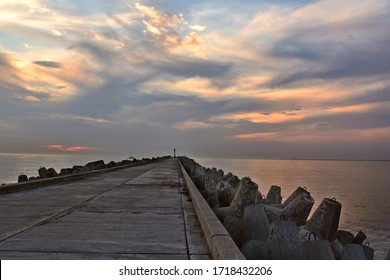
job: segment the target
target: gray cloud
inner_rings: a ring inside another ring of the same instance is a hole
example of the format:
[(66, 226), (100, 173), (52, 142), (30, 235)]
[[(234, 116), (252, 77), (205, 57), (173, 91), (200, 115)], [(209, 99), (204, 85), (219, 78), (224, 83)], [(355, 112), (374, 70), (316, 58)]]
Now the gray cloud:
[(49, 68), (55, 68), (60, 69), (58, 68), (63, 68), (63, 65), (61, 63), (52, 61), (34, 61), (33, 63), (37, 65)]
[(390, 14), (387, 12), (387, 16), (383, 16), (375, 18), (363, 19), (359, 21), (328, 24), (320, 26), (295, 29), (289, 30), (288, 35), (275, 43), (271, 47), (270, 54), (275, 57), (298, 60), (295, 64), (294, 70), (288, 70), (285, 74), (280, 74), (271, 81), (270, 86), (272, 87), (283, 86), (293, 82), (309, 79), (338, 79), (354, 77), (364, 77), (377, 75), (390, 74), (390, 35), (386, 27), (390, 25)]
[(164, 73), (168, 73), (180, 77), (200, 77), (211, 78), (220, 77), (226, 75), (232, 67), (232, 63), (227, 63), (207, 60), (199, 59), (190, 59), (181, 57), (183, 58), (173, 58), (172, 60), (163, 62), (157, 66), (156, 64), (156, 69)]

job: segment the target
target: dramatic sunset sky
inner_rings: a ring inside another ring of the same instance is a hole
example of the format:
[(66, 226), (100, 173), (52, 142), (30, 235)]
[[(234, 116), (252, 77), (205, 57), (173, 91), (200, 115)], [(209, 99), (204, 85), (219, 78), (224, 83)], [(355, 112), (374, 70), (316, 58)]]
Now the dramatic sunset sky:
[(309, 1), (294, 0), (198, 1), (54, 0), (0, 0), (0, 152), (45, 153), (119, 153), (139, 155), (166, 155), (177, 149), (178, 153), (191, 156), (311, 158), (390, 159), (390, 0), (339, 0)]

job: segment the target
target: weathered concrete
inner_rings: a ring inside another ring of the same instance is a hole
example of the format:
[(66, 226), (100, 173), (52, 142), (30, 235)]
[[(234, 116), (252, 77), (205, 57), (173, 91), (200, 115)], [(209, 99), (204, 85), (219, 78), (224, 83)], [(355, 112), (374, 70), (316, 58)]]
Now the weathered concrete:
[(304, 227), (309, 231), (313, 232), (321, 239), (325, 239), (332, 242), (336, 239), (339, 223), (341, 212), (342, 205), (334, 199), (325, 198), (318, 207), (314, 213), (308, 221)]
[(183, 166), (181, 166), (182, 176), (192, 200), (194, 207), (196, 213), (204, 233), (208, 246), (210, 249), (213, 259), (223, 259), (227, 260), (234, 259), (243, 260), (245, 258), (225, 228), (209, 206), (187, 173)]
[(180, 177), (178, 159), (169, 159), (163, 161), (140, 165), (103, 174), (93, 173), (88, 177), (53, 185), (0, 195), (0, 259), (210, 259), (211, 256), (202, 230), (188, 194), (184, 190), (183, 181)]

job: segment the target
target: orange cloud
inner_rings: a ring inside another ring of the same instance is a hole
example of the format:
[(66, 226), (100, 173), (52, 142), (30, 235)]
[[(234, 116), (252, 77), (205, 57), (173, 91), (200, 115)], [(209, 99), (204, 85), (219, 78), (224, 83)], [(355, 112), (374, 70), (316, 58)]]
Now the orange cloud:
[(196, 121), (187, 121), (179, 123), (173, 126), (179, 130), (183, 130), (183, 131), (196, 129), (209, 128), (214, 127), (215, 126), (211, 123), (202, 122)]
[(86, 151), (91, 150), (95, 150), (96, 148), (97, 147), (83, 146), (72, 146), (68, 147), (61, 145), (49, 145), (47, 146), (42, 146), (42, 147), (54, 150), (66, 151), (71, 152)]
[(386, 142), (390, 141), (390, 127), (359, 129), (334, 129), (330, 130), (326, 129), (322, 130), (314, 127), (299, 127), (292, 131), (290, 130), (286, 131), (264, 132), (235, 135), (231, 138), (239, 140), (273, 142), (350, 142), (371, 142), (375, 143), (380, 142)]
[(221, 120), (240, 121), (242, 120), (247, 121), (254, 123), (280, 123), (284, 122), (300, 120), (304, 118), (305, 117), (301, 115), (283, 112), (269, 113), (265, 113), (249, 112), (251, 113), (246, 113), (230, 114), (219, 116), (217, 119)]
[[(135, 3), (136, 9), (142, 13), (147, 19), (142, 21), (146, 28), (144, 33), (153, 37), (158, 42), (165, 46), (170, 51), (177, 53), (193, 53), (203, 58), (205, 55), (202, 38), (195, 32), (191, 32), (188, 34), (183, 36), (181, 33), (182, 26), (186, 23), (182, 15), (173, 14), (169, 15), (159, 11), (154, 8), (139, 3)], [(202, 27), (198, 25), (189, 28), (193, 30), (201, 31)]]

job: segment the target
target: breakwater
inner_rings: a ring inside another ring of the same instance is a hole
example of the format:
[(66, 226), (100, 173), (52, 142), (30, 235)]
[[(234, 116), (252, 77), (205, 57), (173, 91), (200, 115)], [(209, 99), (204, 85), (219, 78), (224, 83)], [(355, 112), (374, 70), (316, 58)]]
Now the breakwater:
[(75, 180), (86, 176), (99, 174), (133, 166), (154, 162), (170, 158), (172, 156), (163, 156), (161, 157), (157, 157), (137, 159), (125, 159), (117, 162), (113, 161), (106, 163), (102, 160), (93, 161), (83, 165), (74, 165), (73, 167), (63, 168), (58, 172), (52, 167), (47, 168), (45, 167), (41, 167), (37, 170), (38, 176), (33, 176), (29, 177), (24, 174), (19, 175), (17, 179), (17, 183), (1, 184), (0, 189), (0, 194), (2, 194), (49, 185), (52, 184), (59, 183), (71, 180)]
[(372, 259), (374, 251), (366, 241), (366, 235), (362, 232), (352, 233), (339, 228), (339, 222), (342, 204), (333, 198), (324, 198), (317, 209), (313, 211), (314, 200), (307, 189), (299, 187), (283, 202), (280, 194), (281, 188), (273, 185), (266, 194), (260, 193), (257, 184), (247, 177), (240, 179), (234, 175), (215, 168), (207, 169), (188, 158), (182, 158), (182, 162), (197, 187), (228, 231), (244, 254), (249, 259)]

